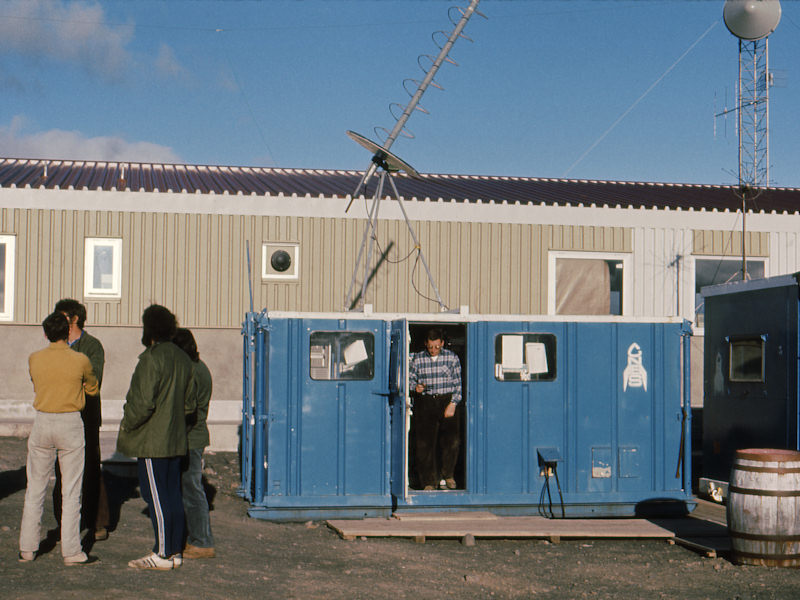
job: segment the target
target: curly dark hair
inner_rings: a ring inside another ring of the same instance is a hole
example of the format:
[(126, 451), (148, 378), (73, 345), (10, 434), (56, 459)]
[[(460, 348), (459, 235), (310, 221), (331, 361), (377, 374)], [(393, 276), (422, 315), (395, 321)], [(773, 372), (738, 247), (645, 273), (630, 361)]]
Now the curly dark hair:
[(56, 311), (47, 316), (42, 323), (43, 330), (47, 338), (50, 342), (54, 342), (62, 340), (67, 340), (69, 335), (69, 322), (66, 316), (61, 311)]
[(143, 313), (142, 318), (143, 327), (142, 344), (148, 346), (157, 342), (171, 341), (175, 335), (177, 328), (177, 322), (176, 318), (166, 307), (152, 303)]
[(87, 312), (85, 306), (76, 300), (66, 298), (58, 301), (54, 308), (54, 312), (58, 312), (66, 314), (69, 320), (71, 321), (73, 317), (77, 316), (77, 326), (83, 330), (87, 315)]
[(193, 362), (199, 362), (199, 354), (197, 348), (196, 342), (190, 330), (186, 328), (178, 328), (175, 336), (172, 341), (186, 353)]

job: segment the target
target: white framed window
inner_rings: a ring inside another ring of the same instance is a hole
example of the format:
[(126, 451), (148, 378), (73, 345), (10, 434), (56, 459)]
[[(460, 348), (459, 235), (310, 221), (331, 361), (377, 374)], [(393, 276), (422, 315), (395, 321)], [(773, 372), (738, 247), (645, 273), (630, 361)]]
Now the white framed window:
[(15, 249), (16, 236), (8, 235), (0, 235), (0, 321), (11, 321), (13, 317), (14, 283)]
[[(694, 321), (695, 327), (704, 329), (704, 298), (701, 293), (702, 287), (742, 280), (742, 259), (730, 256), (725, 257), (699, 256), (694, 258), (694, 278), (695, 284), (694, 307)], [(759, 279), (768, 276), (767, 260), (763, 258), (746, 258), (746, 269), (748, 279)]]
[(299, 280), (299, 244), (291, 242), (265, 242), (262, 246), (262, 279), (267, 280)]
[(627, 253), (552, 251), (548, 255), (548, 314), (577, 315), (629, 315), (632, 311), (632, 255)]
[(84, 292), (84, 297), (111, 298), (117, 298), (121, 297), (122, 238), (85, 238)]

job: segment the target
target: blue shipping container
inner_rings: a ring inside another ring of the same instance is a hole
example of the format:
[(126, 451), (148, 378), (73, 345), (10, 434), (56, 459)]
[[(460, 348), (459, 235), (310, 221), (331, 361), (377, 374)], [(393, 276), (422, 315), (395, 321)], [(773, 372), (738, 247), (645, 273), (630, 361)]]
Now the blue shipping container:
[[(486, 510), (505, 515), (542, 514), (555, 517), (624, 516), (686, 512), (694, 507), (690, 490), (689, 325), (681, 320), (649, 321), (616, 317), (571, 320), (539, 317), (535, 320), (445, 314), (396, 317), (355, 313), (326, 314), (248, 313), (244, 326), (244, 393), (242, 445), (242, 492), (251, 503), (250, 516), (274, 520), (299, 520), (390, 515), (394, 511)], [(462, 441), (456, 473), (457, 489), (415, 490), (412, 411), (407, 385), (409, 352), (421, 349), (429, 327), (442, 328), (449, 347), (460, 358), (463, 378)]]

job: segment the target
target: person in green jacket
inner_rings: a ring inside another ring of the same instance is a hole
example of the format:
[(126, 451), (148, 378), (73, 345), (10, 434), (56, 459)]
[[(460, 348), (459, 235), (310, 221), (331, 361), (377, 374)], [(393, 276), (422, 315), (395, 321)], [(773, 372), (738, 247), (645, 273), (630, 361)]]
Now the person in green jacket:
[[(102, 421), (101, 400), (99, 391), (96, 395), (86, 395), (86, 403), (81, 415), (84, 429), (85, 445), (85, 466), (82, 484), (81, 522), (83, 527), (87, 528), (95, 541), (107, 539), (110, 520), (110, 511), (101, 468), (100, 429)], [(76, 300), (66, 298), (58, 301), (53, 311), (64, 314), (69, 322), (69, 332), (68, 343), (71, 348), (87, 356), (100, 386), (102, 382), (105, 358), (103, 344), (96, 338), (84, 330), (87, 314), (86, 307)], [(53, 491), (53, 507), (57, 523), (61, 523), (61, 473), (57, 466), (56, 471), (56, 480)]]
[(196, 404), (192, 363), (188, 356), (171, 341), (177, 330), (177, 319), (167, 308), (155, 304), (148, 307), (142, 315), (143, 331), (142, 343), (147, 348), (139, 357), (126, 398), (117, 443), (117, 450), (124, 455), (137, 458), (140, 492), (148, 507), (155, 534), (155, 543), (152, 553), (128, 563), (129, 568), (168, 570), (181, 566), (184, 529), (184, 513), (181, 489), (181, 459), (187, 452), (187, 415), (195, 414)]
[(182, 475), (182, 491), (186, 522), (187, 541), (183, 551), (183, 558), (211, 558), (215, 556), (214, 540), (210, 525), (209, 507), (202, 481), (203, 452), (210, 442), (207, 418), (212, 390), (212, 378), (209, 369), (199, 356), (195, 339), (190, 330), (185, 328), (179, 328), (173, 341), (191, 358), (194, 371), (197, 410), (189, 420), (188, 441), (188, 459), (185, 463)]

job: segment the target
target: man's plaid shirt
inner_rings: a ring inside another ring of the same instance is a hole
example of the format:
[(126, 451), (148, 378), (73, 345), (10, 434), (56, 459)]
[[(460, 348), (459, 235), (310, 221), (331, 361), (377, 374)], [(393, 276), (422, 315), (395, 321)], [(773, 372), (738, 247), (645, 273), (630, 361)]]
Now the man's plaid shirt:
[(461, 380), (461, 369), (460, 362), (456, 354), (449, 350), (442, 349), (435, 361), (426, 350), (412, 353), (409, 371), (409, 389), (413, 391), (418, 383), (425, 385), (424, 394), (452, 394), (451, 402), (459, 403), (462, 399)]

